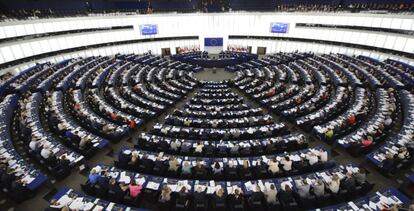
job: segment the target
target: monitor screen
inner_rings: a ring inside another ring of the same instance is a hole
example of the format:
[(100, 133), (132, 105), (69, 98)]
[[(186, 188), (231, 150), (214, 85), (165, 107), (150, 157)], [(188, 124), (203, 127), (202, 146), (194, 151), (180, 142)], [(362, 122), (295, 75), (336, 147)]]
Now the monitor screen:
[(153, 35), (158, 33), (157, 26), (158, 25), (149, 24), (145, 24), (140, 26), (141, 30), (141, 34), (144, 35)]
[(207, 46), (223, 46), (223, 38), (219, 37), (215, 37), (217, 38), (205, 38), (204, 41), (204, 45)]
[(287, 33), (289, 28), (289, 24), (287, 23), (271, 23), (271, 32), (274, 33)]

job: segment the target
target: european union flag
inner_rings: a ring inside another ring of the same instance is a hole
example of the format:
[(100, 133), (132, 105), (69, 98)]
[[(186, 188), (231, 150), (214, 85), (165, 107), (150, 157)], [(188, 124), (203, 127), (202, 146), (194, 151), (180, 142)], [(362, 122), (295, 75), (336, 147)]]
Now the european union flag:
[(205, 41), (204, 46), (223, 46), (223, 38), (205, 38)]

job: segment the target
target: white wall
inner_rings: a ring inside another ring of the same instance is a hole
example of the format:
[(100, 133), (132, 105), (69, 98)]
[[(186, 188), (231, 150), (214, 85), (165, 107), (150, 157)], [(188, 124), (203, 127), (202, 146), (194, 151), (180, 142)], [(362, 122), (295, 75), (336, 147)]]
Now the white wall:
[(331, 45), (329, 45), (314, 43), (296, 42), (290, 41), (268, 40), (242, 39), (231, 39), (228, 44), (232, 45), (247, 46), (247, 45), (252, 46), (252, 50), (255, 54), (258, 47), (267, 47), (266, 54), (271, 54), (281, 52), (291, 52), (295, 51), (304, 52), (312, 52), (324, 54), (335, 53), (340, 53), (350, 55), (363, 55), (382, 60), (389, 59), (387, 58), (403, 61), (409, 64), (414, 65), (414, 60), (406, 58), (374, 51), (370, 51), (353, 48), (346, 47), (342, 47)]
[[(86, 28), (133, 25), (134, 30), (120, 30), (112, 32), (96, 32), (35, 39), (0, 44), (0, 64), (22, 58), (47, 52), (87, 45), (127, 40), (162, 37), (199, 36), (199, 40), (191, 44), (199, 45), (201, 50), (204, 50), (204, 37), (223, 37), (224, 49), (232, 41), (228, 39), (228, 35), (240, 35), (273, 36), (326, 40), (368, 45), (412, 53), (414, 53), (414, 37), (405, 35), (387, 33), (332, 29), (296, 28), (295, 23), (311, 23), (352, 25), (414, 30), (414, 15), (383, 15), (339, 13), (234, 13), (196, 14), (171, 14), (149, 15), (121, 16), (82, 17), (21, 21), (0, 23), (0, 38), (48, 32)], [(270, 22), (283, 22), (291, 24), (288, 34), (270, 34)], [(139, 33), (139, 24), (158, 24), (159, 35), (144, 36)], [(139, 43), (137, 48), (150, 49), (155, 53), (160, 53), (161, 46), (154, 42), (151, 46)], [(250, 40), (247, 45), (266, 47), (266, 41)], [(284, 47), (285, 43), (280, 41), (281, 45), (276, 45), (273, 49), (289, 49), (294, 47)], [(174, 42), (167, 44), (174, 53), (176, 47), (181, 47)]]
[(57, 62), (67, 59), (77, 57), (100, 56), (114, 55), (118, 53), (125, 54), (141, 54), (146, 53), (149, 49), (154, 54), (161, 54), (161, 48), (171, 48), (171, 53), (175, 55), (176, 51), (175, 46), (191, 46), (198, 42), (198, 40), (181, 40), (177, 41), (170, 41), (150, 42), (139, 44), (132, 44), (113, 46), (98, 48), (95, 49), (78, 51), (40, 59), (40, 60), (25, 63), (8, 69), (0, 70), (0, 75), (9, 72), (16, 73), (26, 69), (32, 66), (37, 62), (41, 62), (40, 63), (48, 61)]

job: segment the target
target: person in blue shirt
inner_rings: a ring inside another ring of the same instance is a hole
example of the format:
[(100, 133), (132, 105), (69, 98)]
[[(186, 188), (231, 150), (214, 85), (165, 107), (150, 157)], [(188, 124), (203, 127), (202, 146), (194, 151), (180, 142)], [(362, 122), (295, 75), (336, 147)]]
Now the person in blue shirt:
[(97, 182), (100, 176), (96, 171), (95, 169), (92, 169), (88, 178), (89, 182), (91, 185), (95, 185)]

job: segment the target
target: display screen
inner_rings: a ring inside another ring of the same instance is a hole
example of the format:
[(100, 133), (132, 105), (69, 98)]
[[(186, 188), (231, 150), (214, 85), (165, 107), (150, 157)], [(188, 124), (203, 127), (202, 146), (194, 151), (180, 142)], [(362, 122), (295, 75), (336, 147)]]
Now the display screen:
[(220, 38), (216, 37), (218, 38), (205, 38), (204, 42), (205, 46), (223, 46), (223, 38)]
[(141, 30), (141, 34), (144, 35), (153, 35), (158, 33), (157, 26), (158, 25), (149, 24), (145, 24), (140, 26)]
[(287, 23), (271, 23), (271, 32), (274, 33), (286, 33), (288, 32), (289, 24)]

